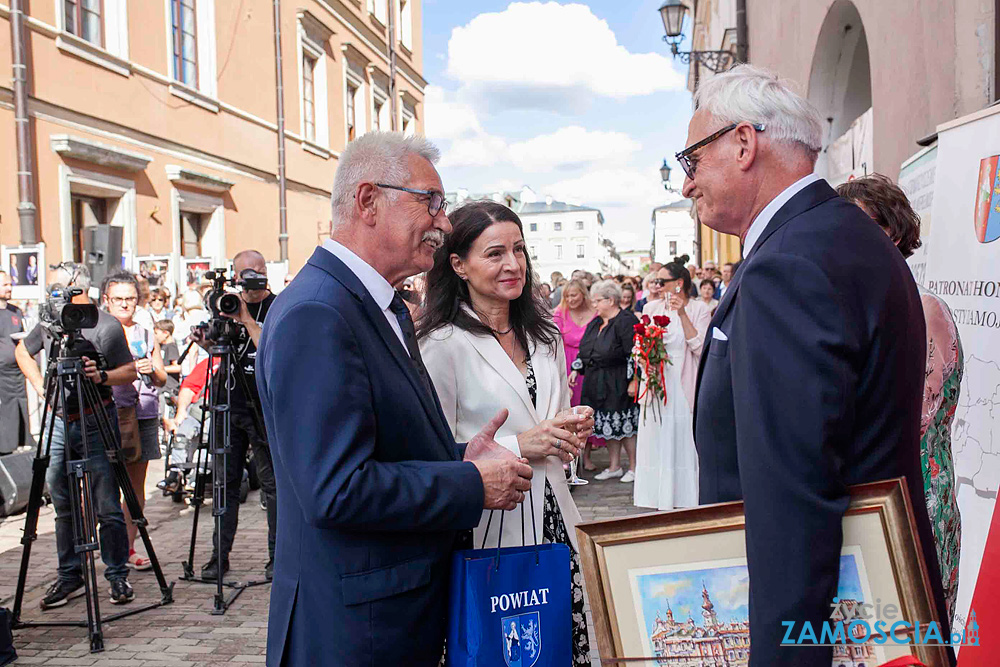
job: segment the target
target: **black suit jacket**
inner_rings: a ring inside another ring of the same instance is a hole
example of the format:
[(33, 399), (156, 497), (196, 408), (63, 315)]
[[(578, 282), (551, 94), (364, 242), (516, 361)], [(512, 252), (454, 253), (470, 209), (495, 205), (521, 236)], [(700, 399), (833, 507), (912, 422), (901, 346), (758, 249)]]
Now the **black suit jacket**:
[[(849, 503), (848, 485), (905, 476), (941, 620), (946, 619), (934, 544), (925, 505), (919, 448), (926, 337), (920, 298), (909, 269), (887, 236), (856, 206), (840, 198), (825, 181), (815, 182), (798, 193), (775, 214), (733, 279), (712, 320), (701, 361), (693, 427), (700, 461), (700, 499), (703, 504), (739, 500), (745, 502), (747, 554), (750, 578), (751, 667), (830, 665), (832, 648), (780, 648), (786, 622), (811, 622), (818, 635), (829, 615), (838, 584), (843, 515)], [(729, 340), (712, 340), (717, 327)]]

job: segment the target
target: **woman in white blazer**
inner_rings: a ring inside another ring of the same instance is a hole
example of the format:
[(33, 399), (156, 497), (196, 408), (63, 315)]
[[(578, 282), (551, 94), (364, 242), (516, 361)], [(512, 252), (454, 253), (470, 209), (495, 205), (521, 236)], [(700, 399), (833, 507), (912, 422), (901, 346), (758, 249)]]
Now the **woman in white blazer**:
[(531, 493), (519, 508), (506, 513), (500, 536), (500, 517), (485, 512), (474, 534), (475, 546), (518, 546), (540, 542), (557, 542), (569, 545), (573, 604), (574, 665), (590, 665), (589, 648), (575, 525), (582, 519), (567, 487), (563, 464), (573, 458), (593, 429), (592, 411), (585, 407), (572, 412), (562, 339), (535, 290), (520, 219), (508, 207), (491, 202), (473, 202), (449, 215), (453, 230), (435, 256), (435, 267), (428, 273), (426, 301), (418, 323), (421, 356), (437, 392), (445, 416), (458, 442), (472, 438), (500, 409), (507, 408), (510, 414), (495, 436), (498, 443), (528, 461), (534, 470)]

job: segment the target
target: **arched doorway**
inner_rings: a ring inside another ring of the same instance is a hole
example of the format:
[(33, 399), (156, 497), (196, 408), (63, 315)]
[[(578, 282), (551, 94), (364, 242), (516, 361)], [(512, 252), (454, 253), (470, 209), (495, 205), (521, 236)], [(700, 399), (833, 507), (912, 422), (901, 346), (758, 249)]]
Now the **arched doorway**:
[(873, 141), (871, 77), (868, 42), (861, 17), (854, 3), (849, 0), (837, 0), (830, 7), (817, 39), (809, 81), (808, 98), (818, 109), (823, 120), (823, 150), (817, 164), (817, 172), (835, 184), (873, 171), (872, 152)]

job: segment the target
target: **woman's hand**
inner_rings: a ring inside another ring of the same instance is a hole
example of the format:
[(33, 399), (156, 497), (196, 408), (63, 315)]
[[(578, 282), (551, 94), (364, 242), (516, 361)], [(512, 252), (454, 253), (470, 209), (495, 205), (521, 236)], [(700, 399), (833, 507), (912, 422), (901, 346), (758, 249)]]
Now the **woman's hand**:
[(543, 421), (533, 428), (518, 435), (517, 438), (521, 456), (531, 461), (540, 460), (550, 456), (557, 456), (567, 463), (573, 460), (578, 453), (580, 446), (580, 441), (574, 431), (578, 425), (586, 422), (588, 418), (584, 415), (577, 415), (570, 413), (565, 413), (552, 419)]
[(148, 358), (144, 358), (136, 359), (135, 363), (136, 371), (140, 374), (151, 375), (154, 371), (153, 362)]
[(568, 379), (568, 383), (571, 388), (575, 388), (578, 377), (578, 373), (575, 369), (570, 374)]
[(578, 442), (581, 447), (593, 433), (594, 423), (594, 411), (592, 407), (581, 405), (562, 411), (556, 415), (556, 419), (569, 415), (575, 415), (583, 418), (574, 425), (572, 422), (567, 423), (566, 429), (574, 431)]
[(639, 384), (638, 378), (633, 378), (630, 382), (627, 389), (628, 395), (633, 398), (635, 398), (638, 392)]

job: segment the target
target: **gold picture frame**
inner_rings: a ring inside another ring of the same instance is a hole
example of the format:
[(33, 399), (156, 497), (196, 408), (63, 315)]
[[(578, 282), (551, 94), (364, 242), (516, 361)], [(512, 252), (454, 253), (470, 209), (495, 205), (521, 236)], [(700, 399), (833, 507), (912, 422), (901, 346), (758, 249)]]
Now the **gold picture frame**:
[[(733, 582), (723, 585), (722, 599), (731, 601), (729, 623), (720, 623), (728, 637), (724, 652), (732, 656), (729, 665), (746, 665), (749, 658), (749, 623), (738, 618), (740, 586), (749, 586), (737, 573), (746, 571), (743, 502), (731, 502), (578, 524), (580, 552), (599, 652), (603, 665), (630, 665), (655, 664), (666, 647), (678, 628), (694, 630), (693, 615), (704, 615), (703, 608), (689, 612), (689, 619), (676, 620), (669, 600), (711, 599), (710, 581)], [(894, 603), (905, 621), (926, 624), (939, 619), (930, 592), (930, 585), (904, 478), (851, 487), (851, 500), (844, 518), (844, 543), (841, 566), (841, 584), (859, 592), (851, 602), (880, 600), (886, 610)], [(900, 656), (913, 654), (929, 667), (946, 667), (949, 663), (946, 646), (896, 644), (890, 641), (882, 645), (861, 644), (872, 667)], [(851, 572), (851, 582), (845, 582), (845, 566)], [(691, 588), (694, 579), (701, 579), (696, 591)], [(846, 643), (844, 651), (851, 651), (856, 645)]]

